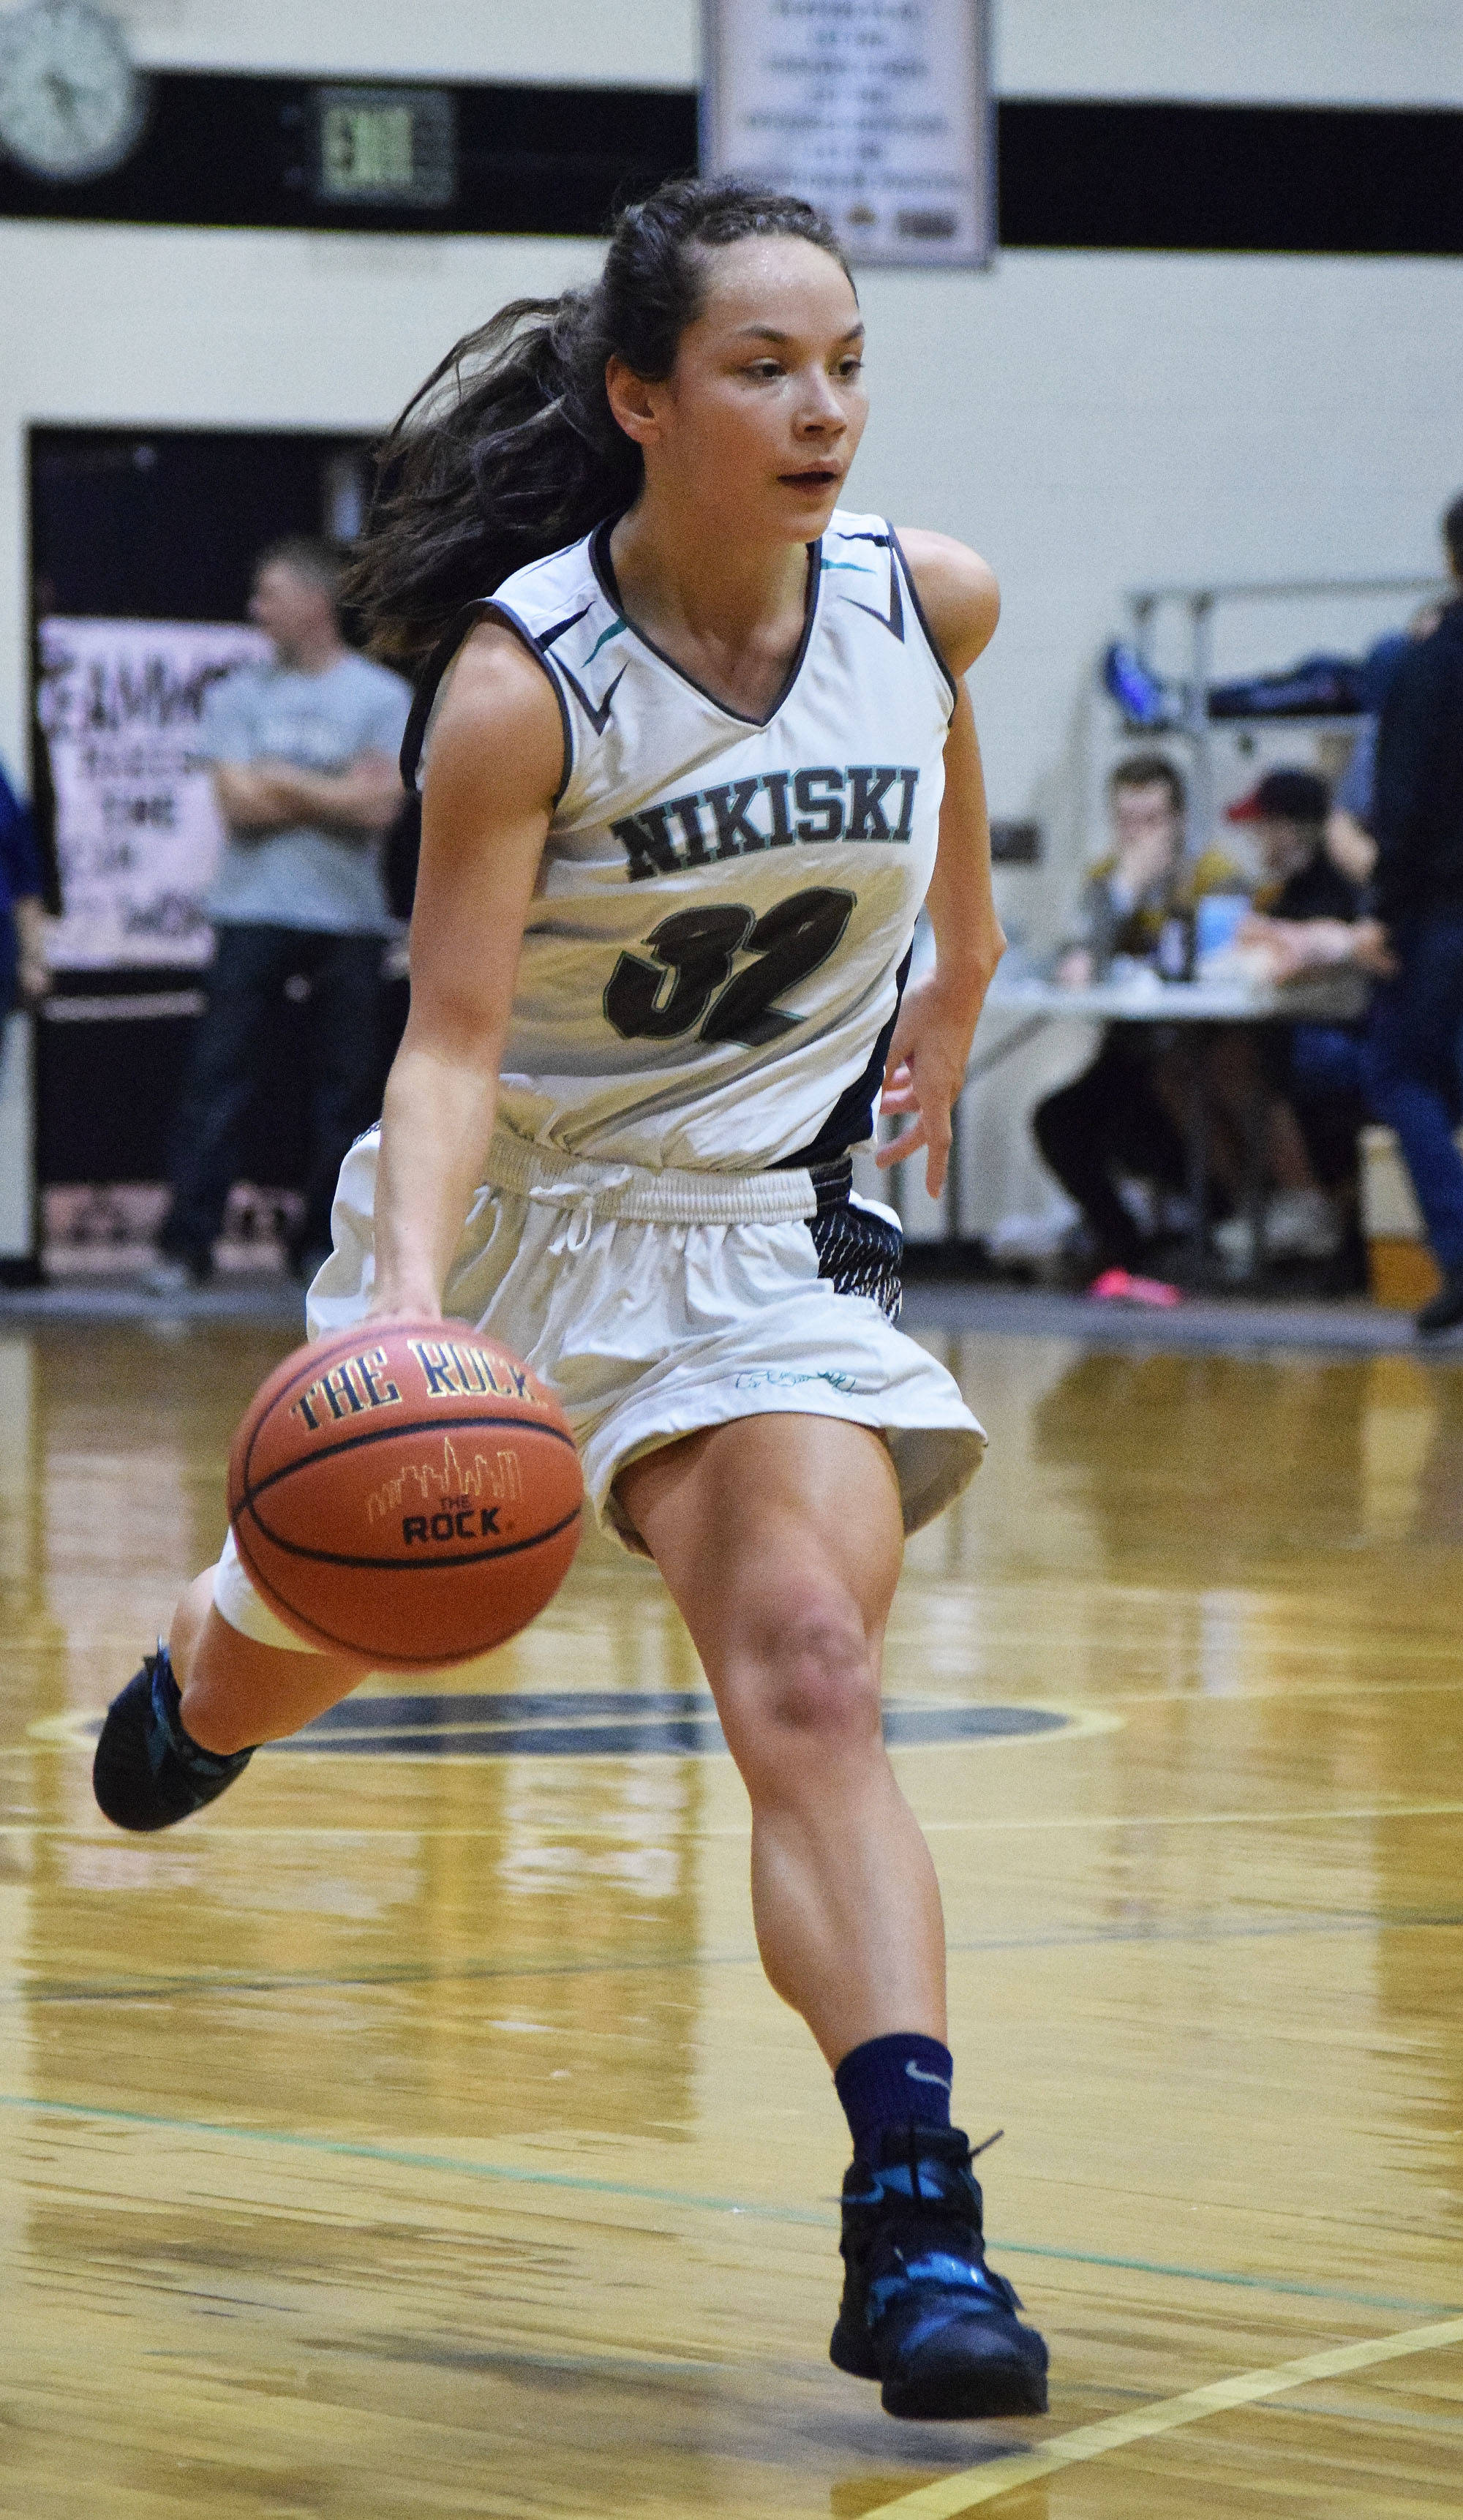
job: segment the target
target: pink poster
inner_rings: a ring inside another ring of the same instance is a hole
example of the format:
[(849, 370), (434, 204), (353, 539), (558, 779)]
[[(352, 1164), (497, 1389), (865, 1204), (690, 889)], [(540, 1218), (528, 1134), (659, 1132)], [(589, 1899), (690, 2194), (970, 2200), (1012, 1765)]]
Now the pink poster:
[(57, 802), (57, 837), (66, 908), (50, 941), (53, 963), (62, 970), (206, 964), (212, 935), (201, 906), (224, 838), (206, 766), (194, 750), (201, 713), (209, 689), (242, 664), (266, 661), (272, 652), (262, 633), (243, 625), (86, 619), (56, 616), (42, 621), (40, 715), (48, 740)]

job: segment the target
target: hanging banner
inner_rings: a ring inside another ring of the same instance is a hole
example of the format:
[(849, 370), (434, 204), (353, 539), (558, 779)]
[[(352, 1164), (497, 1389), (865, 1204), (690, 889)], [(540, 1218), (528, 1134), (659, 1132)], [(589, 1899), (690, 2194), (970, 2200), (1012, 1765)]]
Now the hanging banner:
[(832, 218), (851, 263), (974, 267), (990, 262), (995, 247), (994, 127), (991, 98), (988, 0), (704, 0), (706, 41), (702, 116), (702, 171), (743, 176), (808, 199)]
[(204, 965), (211, 955), (211, 929), (201, 907), (224, 837), (207, 768), (194, 749), (206, 694), (242, 664), (268, 661), (273, 650), (261, 632), (240, 625), (53, 617), (41, 622), (39, 716), (48, 742), (57, 811), (57, 838), (65, 910), (50, 935), (51, 960), (59, 970)]

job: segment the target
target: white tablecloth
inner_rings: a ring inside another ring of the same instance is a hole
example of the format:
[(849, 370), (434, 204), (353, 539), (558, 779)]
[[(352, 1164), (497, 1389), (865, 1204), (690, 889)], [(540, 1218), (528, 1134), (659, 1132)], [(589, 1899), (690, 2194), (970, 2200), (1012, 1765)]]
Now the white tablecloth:
[(1297, 1021), (1331, 1023), (1353, 1021), (1365, 1011), (1368, 991), (1364, 976), (1350, 968), (1309, 975), (1283, 985), (1232, 978), (1167, 982), (1148, 972), (1139, 980), (1108, 981), (1068, 988), (1045, 978), (997, 975), (986, 1003), (992, 1012), (1074, 1019), (1150, 1023)]

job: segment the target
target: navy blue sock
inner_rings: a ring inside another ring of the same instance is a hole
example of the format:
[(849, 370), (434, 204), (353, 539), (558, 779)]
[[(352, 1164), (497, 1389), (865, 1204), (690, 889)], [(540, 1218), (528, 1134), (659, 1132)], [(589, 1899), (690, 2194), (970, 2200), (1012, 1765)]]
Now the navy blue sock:
[(914, 2124), (944, 2129), (950, 2127), (953, 2059), (948, 2048), (929, 2035), (900, 2032), (865, 2042), (845, 2054), (834, 2072), (835, 2087), (850, 2126), (856, 2151), (870, 2141), (882, 2127)]

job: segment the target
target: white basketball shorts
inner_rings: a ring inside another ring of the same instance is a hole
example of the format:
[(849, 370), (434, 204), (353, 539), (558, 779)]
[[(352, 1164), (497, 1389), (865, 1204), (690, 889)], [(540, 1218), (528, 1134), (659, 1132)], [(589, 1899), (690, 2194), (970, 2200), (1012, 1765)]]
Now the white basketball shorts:
[[(612, 1492), (619, 1470), (640, 1456), (692, 1431), (760, 1414), (807, 1414), (860, 1423), (881, 1432), (896, 1467), (907, 1533), (922, 1527), (961, 1491), (978, 1468), (987, 1439), (949, 1373), (896, 1327), (902, 1236), (892, 1211), (851, 1194), (848, 1158), (815, 1168), (741, 1175), (664, 1171), (562, 1157), (498, 1132), (444, 1291), (444, 1312), (501, 1339), (555, 1393), (570, 1419), (596, 1515), (631, 1549), (644, 1552)], [(374, 1285), (373, 1216), (378, 1134), (373, 1130), (355, 1144), (342, 1166), (332, 1216), (333, 1250), (309, 1290), (308, 1325), (312, 1337), (351, 1328), (367, 1312)], [(228, 1622), (260, 1642), (307, 1650), (256, 1595), (228, 1537), (215, 1578), (214, 1600)]]

